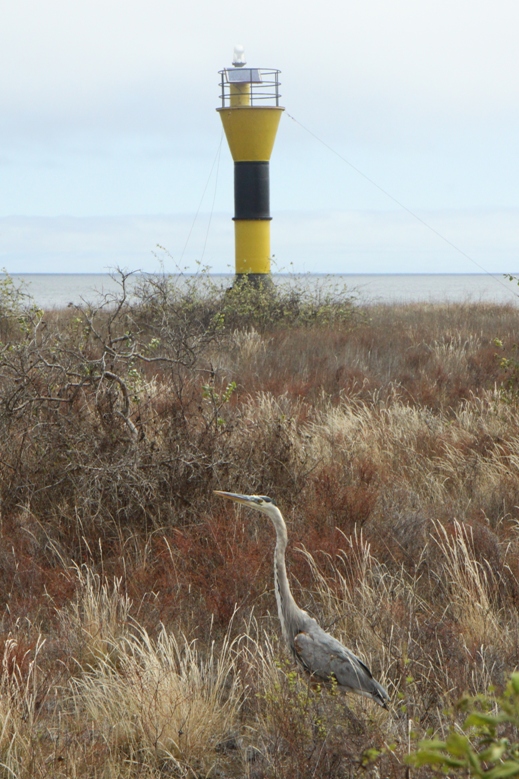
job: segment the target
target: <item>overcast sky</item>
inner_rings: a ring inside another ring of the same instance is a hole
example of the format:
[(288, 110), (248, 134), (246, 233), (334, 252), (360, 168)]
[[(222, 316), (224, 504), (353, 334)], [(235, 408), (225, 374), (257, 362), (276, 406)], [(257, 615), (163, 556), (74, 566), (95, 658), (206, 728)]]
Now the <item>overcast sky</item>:
[[(122, 0), (0, 0), (0, 262), (11, 272), (97, 272), (118, 264), (131, 268), (157, 269), (160, 257), (168, 271), (202, 261), (218, 273), (234, 268), (232, 162), (217, 113), (220, 69), (230, 65), (234, 43), (244, 44), (248, 65), (281, 69), (283, 115), (271, 163), (272, 250), (279, 270), (342, 272), (502, 272), (519, 270), (519, 3), (515, 0), (297, 0), (236, 1)], [(340, 158), (339, 154), (476, 262), (452, 248)], [(338, 153), (333, 154), (303, 126)]]

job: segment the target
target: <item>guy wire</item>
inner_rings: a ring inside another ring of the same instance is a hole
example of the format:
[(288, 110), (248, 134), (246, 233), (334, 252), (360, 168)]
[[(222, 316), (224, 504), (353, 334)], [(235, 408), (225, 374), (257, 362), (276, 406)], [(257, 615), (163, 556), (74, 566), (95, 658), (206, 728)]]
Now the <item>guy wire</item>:
[(489, 271), (423, 219), (367, 175), (351, 162), (294, 117), (286, 111), (288, 117), (321, 144), (345, 163), (357, 173), (370, 183), (396, 204), (438, 237), (456, 251), (504, 287), (515, 297), (518, 296), (500, 278)]
[[(205, 185), (194, 217), (183, 248), (180, 258), (179, 263), (181, 263), (183, 259), (187, 247), (196, 221), (202, 205), (215, 165), (218, 161), (218, 168), (219, 166), (219, 162), (221, 149), (223, 138), (223, 128), (222, 130), (220, 139), (216, 153)], [(213, 200), (213, 207), (214, 205), (214, 198)], [(206, 235), (206, 242), (207, 240), (207, 233)], [(205, 243), (204, 245), (204, 251), (205, 249)]]

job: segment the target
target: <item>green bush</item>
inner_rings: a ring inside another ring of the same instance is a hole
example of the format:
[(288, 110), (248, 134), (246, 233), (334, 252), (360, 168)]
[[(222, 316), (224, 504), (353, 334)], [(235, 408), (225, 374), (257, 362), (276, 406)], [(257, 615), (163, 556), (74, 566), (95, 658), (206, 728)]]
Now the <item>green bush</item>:
[(243, 276), (226, 289), (212, 279), (204, 268), (196, 274), (187, 277), (183, 274), (146, 276), (134, 289), (134, 301), (138, 306), (143, 319), (148, 323), (169, 321), (183, 322), (190, 327), (202, 326), (204, 330), (217, 328), (228, 331), (253, 328), (261, 332), (277, 327), (330, 326), (351, 322), (355, 312), (355, 298), (344, 285), (337, 284), (333, 286), (328, 282), (308, 284), (304, 278), (291, 277), (286, 281), (274, 282), (269, 275), (263, 282), (256, 277)]
[(0, 342), (4, 342), (8, 339), (12, 332), (13, 324), (23, 317), (24, 312), (30, 299), (23, 282), (16, 283), (4, 268), (2, 268), (0, 278)]
[(354, 298), (345, 287), (329, 287), (325, 284), (312, 283), (311, 288), (306, 285), (304, 279), (291, 279), (289, 283), (260, 282), (254, 281), (245, 276), (228, 289), (220, 303), (220, 311), (224, 325), (231, 329), (253, 327), (260, 332), (277, 326), (288, 327), (326, 326), (350, 323), (354, 313)]
[(458, 704), (459, 709), (467, 714), (462, 726), (453, 725), (445, 740), (425, 740), (420, 742), (417, 751), (409, 757), (409, 762), (416, 766), (429, 765), (450, 776), (461, 776), (480, 777), (486, 779), (502, 779), (519, 776), (519, 672), (513, 672), (503, 694), (499, 696), (481, 694), (463, 699)]

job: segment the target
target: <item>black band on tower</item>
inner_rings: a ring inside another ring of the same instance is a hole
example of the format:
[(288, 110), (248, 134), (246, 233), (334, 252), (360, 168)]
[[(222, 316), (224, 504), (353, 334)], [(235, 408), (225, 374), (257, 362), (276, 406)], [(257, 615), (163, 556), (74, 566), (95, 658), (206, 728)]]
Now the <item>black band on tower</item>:
[(234, 219), (241, 220), (270, 220), (269, 183), (269, 161), (241, 161), (234, 164), (234, 180), (235, 214)]

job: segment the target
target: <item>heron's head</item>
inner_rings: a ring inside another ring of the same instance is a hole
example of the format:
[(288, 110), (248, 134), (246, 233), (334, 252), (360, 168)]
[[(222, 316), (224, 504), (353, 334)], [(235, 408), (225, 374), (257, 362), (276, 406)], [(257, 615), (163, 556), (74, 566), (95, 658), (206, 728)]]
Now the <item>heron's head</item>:
[(279, 515), (275, 502), (270, 498), (266, 496), (256, 495), (247, 495), (221, 491), (215, 491), (215, 494), (251, 508), (258, 510), (272, 518), (273, 515)]

